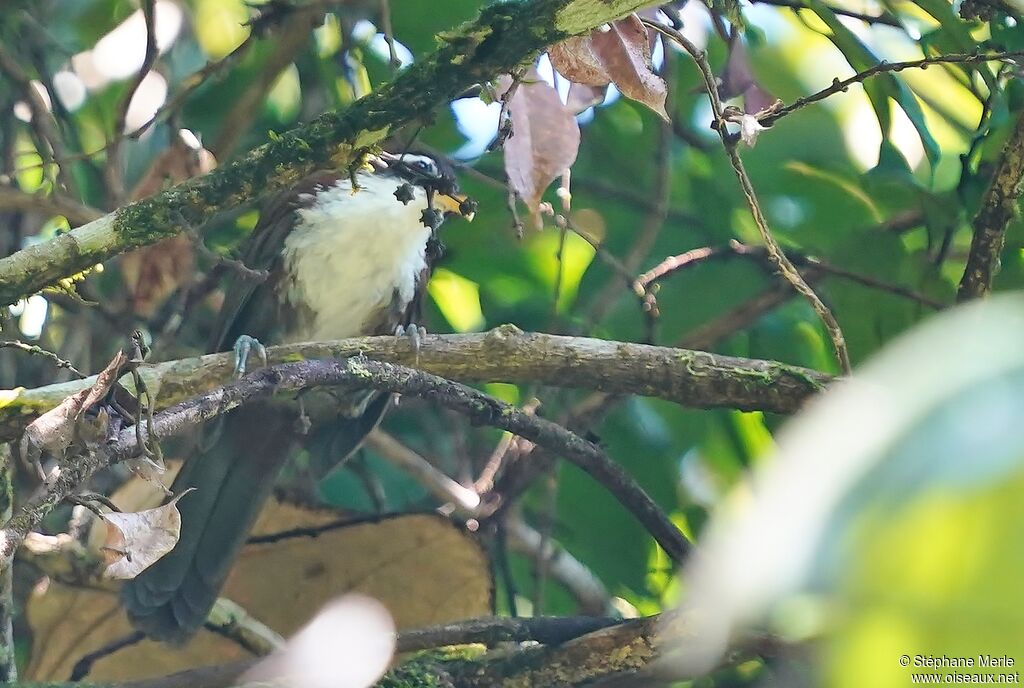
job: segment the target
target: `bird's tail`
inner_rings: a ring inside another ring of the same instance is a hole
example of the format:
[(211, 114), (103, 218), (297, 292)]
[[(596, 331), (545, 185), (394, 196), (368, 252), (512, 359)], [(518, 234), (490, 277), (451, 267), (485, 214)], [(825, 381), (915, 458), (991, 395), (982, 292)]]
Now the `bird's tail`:
[(277, 475), (293, 449), (295, 437), (290, 417), (268, 403), (258, 403), (240, 408), (223, 418), (215, 440), (203, 453), (189, 458), (171, 487), (175, 495), (190, 487), (197, 489), (177, 502), (182, 518), (180, 538), (174, 549), (122, 588), (122, 600), (132, 624), (151, 638), (169, 642), (183, 642), (204, 623), (237, 555), (244, 544), (250, 529), (272, 489)]
[[(274, 402), (259, 402), (239, 408), (223, 418), (211, 447), (188, 459), (171, 487), (175, 495), (192, 486), (197, 489), (177, 502), (182, 518), (180, 538), (174, 549), (122, 588), (122, 600), (132, 624), (151, 638), (172, 643), (183, 643), (204, 623), (251, 528), (271, 492), (279, 471), (295, 448), (298, 440), (294, 413), (288, 413)], [(390, 402), (389, 395), (378, 395), (358, 418), (341, 418), (316, 431), (329, 433), (331, 453), (335, 462), (343, 461), (359, 447), (366, 434), (376, 426)]]

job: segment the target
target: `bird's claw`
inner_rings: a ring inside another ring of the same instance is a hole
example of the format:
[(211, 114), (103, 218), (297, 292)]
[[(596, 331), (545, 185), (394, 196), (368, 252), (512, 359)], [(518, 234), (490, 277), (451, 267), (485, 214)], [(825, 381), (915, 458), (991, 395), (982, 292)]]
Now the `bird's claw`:
[(241, 335), (235, 342), (233, 349), (234, 355), (234, 373), (235, 377), (242, 377), (246, 372), (247, 364), (250, 353), (254, 351), (259, 357), (263, 366), (267, 366), (267, 354), (265, 346), (257, 339), (248, 335)]
[(396, 338), (407, 338), (410, 342), (417, 359), (418, 360), (421, 347), (422, 339), (426, 337), (427, 332), (425, 328), (414, 323), (411, 323), (403, 327), (402, 325), (397, 325), (394, 333)]

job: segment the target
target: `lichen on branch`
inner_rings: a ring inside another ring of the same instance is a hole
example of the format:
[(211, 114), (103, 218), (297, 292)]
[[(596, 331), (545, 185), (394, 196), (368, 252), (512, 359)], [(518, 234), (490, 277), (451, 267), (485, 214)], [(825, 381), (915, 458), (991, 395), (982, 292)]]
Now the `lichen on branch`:
[(439, 37), (439, 49), (402, 72), (396, 78), (343, 110), (326, 112), (309, 123), (278, 136), (230, 164), (129, 205), (49, 241), (28, 247), (0, 261), (0, 304), (9, 304), (125, 251), (155, 242), (203, 224), (222, 212), (257, 201), (261, 196), (284, 188), (318, 168), (342, 169), (357, 162), (361, 153), (381, 143), (395, 128), (418, 121), (474, 84), (490, 80), (522, 63), (553, 43), (618, 18), (647, 3), (642, 0), (534, 0), (530, 2), (497, 2), (484, 8), (477, 19)]

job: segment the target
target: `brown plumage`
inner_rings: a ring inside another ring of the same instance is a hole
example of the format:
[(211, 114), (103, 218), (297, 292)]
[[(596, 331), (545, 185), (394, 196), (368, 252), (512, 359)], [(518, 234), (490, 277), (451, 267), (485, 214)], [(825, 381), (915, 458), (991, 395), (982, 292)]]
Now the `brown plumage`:
[[(240, 277), (227, 289), (220, 325), (212, 338), (211, 351), (227, 350), (240, 335), (253, 336), (265, 344), (392, 333), (416, 319), (420, 296), (431, 271), (433, 231), (420, 222), (430, 192), (439, 190), (434, 203), (452, 211), (462, 202), (450, 173), (423, 156), (389, 157), (387, 168), (357, 178), (362, 190), (352, 193), (349, 177), (330, 172), (315, 173), (266, 204), (242, 256), (247, 267), (269, 271), (263, 283)], [(150, 637), (173, 642), (184, 641), (204, 622), (249, 531), (285, 462), (308, 437), (297, 430), (296, 412), (291, 405), (271, 400), (245, 406), (223, 417), (210, 445), (188, 459), (171, 488), (176, 495), (189, 487), (198, 488), (179, 502), (182, 518), (182, 535), (174, 550), (124, 587), (122, 597), (131, 622)], [(331, 454), (321, 463), (340, 464), (358, 448), (366, 434), (378, 423), (389, 405), (390, 396), (371, 392), (346, 393), (326, 422), (322, 420), (311, 432)], [(412, 200), (403, 204), (397, 197), (411, 191)]]

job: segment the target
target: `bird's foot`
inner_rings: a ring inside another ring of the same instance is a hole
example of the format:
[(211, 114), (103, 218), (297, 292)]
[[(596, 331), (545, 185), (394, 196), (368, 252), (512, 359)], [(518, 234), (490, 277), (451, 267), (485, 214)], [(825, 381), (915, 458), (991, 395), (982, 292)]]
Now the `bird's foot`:
[(263, 366), (267, 366), (267, 354), (265, 346), (257, 339), (248, 335), (240, 335), (236, 341), (233, 348), (234, 356), (234, 373), (235, 377), (241, 377), (245, 375), (249, 356), (251, 352), (255, 352), (259, 357)]
[(398, 325), (394, 333), (396, 338), (408, 338), (415, 354), (416, 362), (418, 363), (422, 340), (426, 336), (427, 332), (425, 328), (414, 323), (411, 323), (405, 326)]

